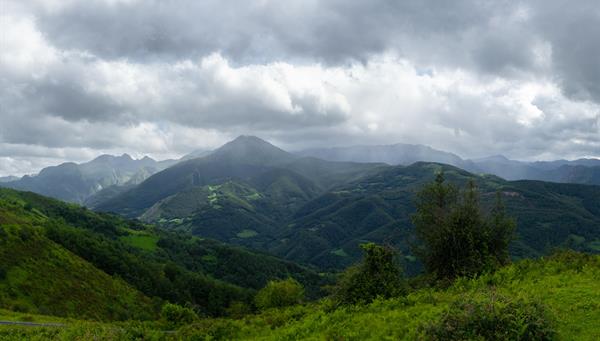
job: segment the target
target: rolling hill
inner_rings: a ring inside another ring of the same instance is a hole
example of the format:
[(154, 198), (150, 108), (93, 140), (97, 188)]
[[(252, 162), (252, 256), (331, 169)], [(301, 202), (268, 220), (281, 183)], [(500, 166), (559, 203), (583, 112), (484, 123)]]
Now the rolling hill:
[(46, 236), (44, 226), (50, 218), (11, 192), (0, 190), (0, 307), (23, 312), (101, 320), (150, 319), (155, 317), (155, 308), (149, 298), (122, 280), (110, 276), (76, 254), (67, 250)]
[(357, 246), (364, 241), (395, 244), (405, 253), (408, 270), (413, 274), (420, 268), (410, 253), (408, 245), (413, 235), (410, 217), (414, 210), (414, 195), (419, 188), (433, 179), (436, 172), (444, 170), (452, 183), (463, 184), (474, 178), (479, 185), (483, 203), (488, 205), (498, 190), (502, 193), (510, 213), (518, 222), (517, 238), (510, 247), (514, 258), (541, 256), (557, 246), (592, 252), (600, 252), (600, 187), (594, 186), (533, 181), (507, 181), (494, 175), (477, 175), (449, 165), (422, 162), (407, 166), (388, 166), (383, 164), (328, 161), (290, 154), (257, 138), (242, 136), (207, 156), (183, 162), (154, 175), (139, 185), (99, 205), (96, 209), (116, 212), (169, 228), (273, 253), (290, 260), (328, 269), (341, 269), (355, 262), (361, 254)]
[[(378, 168), (382, 164), (366, 164), (347, 162), (332, 162), (306, 157), (298, 157), (282, 150), (258, 138), (249, 136), (241, 136), (206, 156), (182, 162), (152, 176), (137, 186), (113, 198), (97, 204), (93, 209), (118, 213), (130, 217), (139, 217), (152, 207), (153, 213), (145, 216), (157, 218), (158, 205), (165, 211), (169, 211), (168, 204), (183, 201), (170, 198), (174, 196), (180, 198), (193, 190), (197, 195), (209, 195), (211, 191), (207, 186), (221, 185), (228, 182), (235, 182), (238, 188), (245, 187), (248, 191), (260, 192), (259, 203), (267, 203), (266, 211), (269, 215), (284, 216), (321, 192), (338, 184), (357, 178)], [(184, 217), (178, 216), (174, 217), (165, 212), (165, 219)], [(192, 211), (202, 207), (191, 207)], [(200, 187), (205, 187), (204, 190), (196, 191)], [(248, 208), (253, 205), (244, 205)]]
[[(146, 314), (153, 314), (164, 301), (194, 305), (198, 311), (208, 315), (223, 315), (233, 302), (244, 302), (251, 307), (253, 293), (272, 279), (293, 277), (305, 285), (308, 296), (314, 298), (322, 295), (321, 286), (329, 280), (309, 269), (264, 253), (253, 252), (237, 247), (231, 247), (215, 241), (167, 231), (107, 214), (99, 214), (78, 206), (65, 203), (29, 192), (0, 189), (0, 226), (7, 237), (2, 239), (3, 245), (0, 269), (5, 269), (0, 294), (4, 308), (11, 308), (23, 301), (26, 307), (36, 312), (54, 313), (40, 297), (56, 303), (56, 311), (75, 312), (79, 306), (76, 300), (92, 289), (89, 300), (105, 300), (110, 308), (114, 305), (115, 314), (104, 311), (102, 303), (96, 309), (101, 311), (98, 316), (105, 319), (122, 318), (140, 318), (136, 313), (139, 309)], [(127, 290), (140, 296), (139, 303), (142, 308), (124, 308), (115, 297), (113, 305), (110, 296), (118, 294), (120, 299), (131, 301), (132, 295)], [(47, 280), (43, 279), (45, 268), (56, 272)], [(63, 294), (73, 285), (73, 295)], [(65, 295), (66, 299), (61, 304), (59, 295)], [(151, 307), (143, 307), (144, 301)], [(90, 313), (84, 317), (94, 318)], [(14, 257), (22, 254), (22, 258)]]
[[(568, 252), (537, 260), (522, 260), (475, 279), (463, 278), (446, 288), (434, 287), (416, 288), (404, 296), (377, 300), (370, 304), (335, 308), (329, 300), (270, 310), (241, 319), (225, 318), (206, 318), (166, 332), (162, 321), (141, 324), (135, 321), (120, 323), (103, 323), (83, 321), (67, 321), (51, 316), (28, 315), (0, 310), (0, 319), (13, 321), (26, 319), (37, 322), (65, 322), (65, 327), (42, 327), (4, 326), (0, 328), (0, 339), (12, 340), (89, 340), (92, 336), (99, 339), (190, 340), (202, 339), (221, 340), (310, 340), (334, 339), (353, 340), (432, 340), (427, 333), (432, 327), (446, 327), (446, 331), (473, 331), (467, 337), (443, 338), (436, 339), (484, 339), (479, 335), (473, 335), (475, 330), (502, 331), (508, 329), (515, 335), (548, 323), (544, 339), (573, 340), (597, 340), (600, 336), (598, 327), (600, 320), (600, 257)], [(463, 323), (446, 323), (449, 315), (462, 318)], [(513, 311), (503, 312), (506, 306), (519, 307)], [(501, 334), (495, 339), (508, 339)], [(533, 313), (535, 319), (528, 319)]]
[(509, 214), (516, 218), (518, 226), (517, 237), (510, 248), (514, 257), (535, 257), (549, 252), (553, 247), (566, 246), (590, 252), (600, 252), (600, 187), (583, 185), (550, 183), (537, 181), (507, 181), (494, 176), (477, 176), (452, 166), (428, 163), (417, 163), (410, 166), (396, 166), (337, 188), (308, 203), (295, 213), (294, 217), (287, 224), (287, 231), (279, 236), (281, 243), (271, 250), (275, 253), (297, 261), (311, 263), (323, 267), (343, 268), (355, 262), (360, 253), (358, 244), (365, 241), (394, 244), (408, 256), (406, 260), (411, 260), (408, 244), (412, 235), (411, 215), (414, 211), (414, 195), (425, 183), (433, 180), (436, 172), (443, 170), (449, 182), (464, 185), (470, 179), (474, 179), (480, 188), (482, 203), (490, 205), (497, 191), (501, 191)]

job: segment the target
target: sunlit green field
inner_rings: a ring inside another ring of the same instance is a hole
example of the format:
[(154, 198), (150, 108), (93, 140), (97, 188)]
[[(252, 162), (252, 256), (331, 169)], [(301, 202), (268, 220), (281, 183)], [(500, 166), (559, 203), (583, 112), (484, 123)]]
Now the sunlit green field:
[(320, 340), (326, 339), (339, 340), (421, 340), (424, 325), (437, 320), (448, 308), (452, 302), (465, 297), (507, 297), (512, 300), (537, 301), (543, 303), (549, 312), (559, 339), (564, 340), (600, 340), (600, 257), (569, 253), (543, 260), (525, 260), (503, 268), (495, 273), (482, 276), (477, 279), (460, 279), (448, 288), (421, 288), (405, 296), (387, 300), (378, 300), (369, 305), (339, 308), (335, 309), (329, 300), (281, 309), (275, 309), (240, 319), (203, 319), (197, 323), (172, 330), (160, 321), (150, 322), (97, 323), (57, 319), (0, 311), (0, 315), (3, 320), (57, 321), (66, 323), (67, 327), (22, 327), (0, 326), (0, 339), (15, 340), (71, 339), (80, 340), (97, 339), (130, 340), (136, 339), (157, 340), (220, 339), (277, 340), (293, 340), (297, 339)]

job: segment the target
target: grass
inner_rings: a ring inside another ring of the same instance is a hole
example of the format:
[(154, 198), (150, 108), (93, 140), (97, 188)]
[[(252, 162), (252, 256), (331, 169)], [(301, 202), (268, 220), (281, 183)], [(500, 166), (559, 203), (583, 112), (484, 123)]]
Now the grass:
[(0, 307), (7, 308), (25, 313), (40, 314), (40, 313), (74, 317), (81, 317), (99, 320), (108, 320), (123, 319), (127, 316), (150, 316), (147, 312), (152, 310), (150, 300), (121, 280), (111, 277), (77, 256), (49, 240), (42, 234), (39, 228), (22, 225), (18, 227), (4, 225), (2, 229), (4, 236), (0, 244), (0, 268), (4, 269), (4, 278), (0, 278)]
[(600, 295), (600, 256), (574, 255), (535, 261), (526, 260), (506, 267), (492, 274), (475, 279), (462, 279), (447, 289), (424, 288), (413, 292), (406, 296), (387, 300), (377, 300), (369, 305), (332, 309), (327, 300), (315, 305), (297, 306), (286, 309), (268, 311), (260, 315), (251, 316), (241, 320), (208, 320), (194, 326), (189, 326), (179, 332), (185, 338), (195, 335), (220, 334), (226, 339), (279, 340), (307, 339), (312, 340), (330, 339), (351, 340), (419, 340), (423, 324), (438, 319), (451, 303), (464, 297), (479, 297), (492, 294), (504, 295), (516, 300), (539, 301), (545, 305), (554, 320), (559, 339), (570, 340), (600, 340)]
[(134, 234), (132, 235), (124, 236), (120, 237), (121, 240), (134, 247), (149, 251), (155, 251), (157, 248), (157, 244), (159, 237), (155, 235)]
[(342, 257), (348, 257), (348, 254), (341, 248), (331, 251), (332, 254)]
[(9, 310), (4, 309), (0, 309), (0, 320), (5, 321), (14, 321), (29, 322), (44, 323), (48, 322), (53, 323), (69, 323), (75, 321), (74, 319), (55, 317), (57, 316), (51, 316), (35, 314), (17, 312)]
[(235, 235), (240, 238), (251, 238), (256, 236), (259, 234), (255, 231), (250, 229), (244, 229)]
[[(269, 310), (257, 315), (248, 315), (241, 319), (204, 319), (191, 325), (184, 326), (174, 333), (165, 333), (161, 322), (138, 323), (134, 322), (106, 324), (69, 321), (68, 327), (53, 331), (46, 328), (24, 331), (17, 327), (0, 327), (0, 339), (17, 340), (54, 339), (85, 340), (91, 338), (121, 340), (145, 339), (150, 340), (185, 340), (189, 339), (234, 340), (294, 340), (298, 339), (315, 340), (423, 340), (423, 326), (440, 318), (453, 302), (465, 298), (477, 298), (500, 295), (511, 299), (542, 303), (551, 316), (559, 340), (600, 340), (600, 281), (600, 256), (591, 256), (567, 252), (558, 256), (539, 260), (525, 260), (505, 267), (494, 273), (482, 276), (476, 279), (460, 279), (448, 288), (424, 288), (416, 290), (406, 296), (385, 300), (379, 299), (368, 305), (335, 308), (329, 300), (286, 308)], [(11, 313), (0, 310), (0, 317)]]
[(588, 243), (588, 246), (589, 248), (594, 250), (600, 252), (600, 239), (597, 239), (593, 241)]

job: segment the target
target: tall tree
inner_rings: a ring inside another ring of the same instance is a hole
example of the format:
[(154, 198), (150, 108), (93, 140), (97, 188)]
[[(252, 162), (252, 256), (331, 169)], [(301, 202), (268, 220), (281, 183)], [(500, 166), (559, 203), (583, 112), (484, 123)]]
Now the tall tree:
[(434, 182), (424, 186), (417, 196), (417, 213), (412, 217), (419, 243), (413, 246), (413, 251), (423, 262), (427, 271), (440, 279), (445, 278), (450, 279), (461, 276), (472, 276), (497, 267), (508, 262), (508, 244), (512, 238), (516, 223), (506, 215), (500, 193), (497, 194), (496, 204), (488, 215), (484, 214), (480, 206), (478, 190), (474, 181), (470, 181), (466, 189), (460, 190), (453, 185), (445, 182), (443, 173), (439, 173)]
[(347, 304), (368, 303), (379, 297), (387, 298), (403, 294), (406, 290), (406, 284), (402, 276), (402, 269), (397, 260), (397, 254), (395, 250), (390, 247), (377, 245), (373, 243), (361, 244), (364, 254), (362, 262), (347, 269), (342, 275), (340, 280), (337, 285), (334, 297), (339, 304)]

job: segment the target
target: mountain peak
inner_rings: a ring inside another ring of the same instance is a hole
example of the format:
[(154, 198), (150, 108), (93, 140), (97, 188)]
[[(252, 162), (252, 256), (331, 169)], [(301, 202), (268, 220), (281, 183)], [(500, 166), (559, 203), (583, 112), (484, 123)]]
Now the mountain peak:
[(270, 143), (256, 136), (250, 135), (240, 135), (233, 140), (228, 143), (252, 143), (269, 144), (270, 146)]
[(477, 159), (474, 159), (474, 161), (479, 162), (497, 162), (504, 163), (512, 161), (505, 156), (500, 154), (496, 154), (498, 155), (494, 155)]
[(279, 148), (264, 140), (254, 136), (241, 135), (235, 139), (223, 145), (210, 155), (211, 158), (224, 159), (236, 162), (252, 164), (274, 164), (288, 161), (294, 158), (293, 155)]
[(255, 136), (241, 135), (229, 142), (228, 142), (218, 149), (217, 148), (217, 152), (234, 148), (240, 148), (244, 147), (249, 148), (247, 147), (253, 148), (260, 147), (265, 148), (276, 149), (282, 151), (284, 151), (268, 142), (262, 139)]

